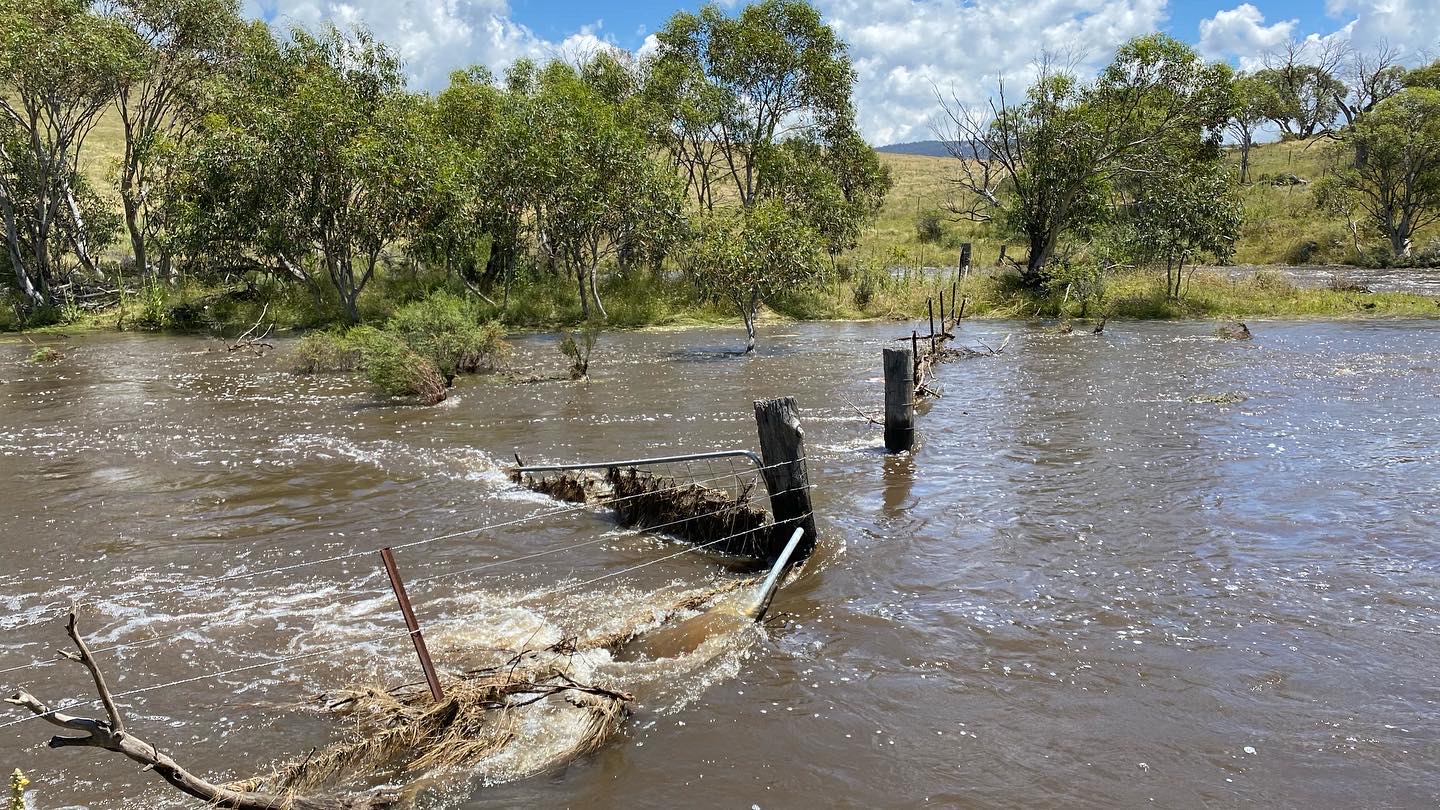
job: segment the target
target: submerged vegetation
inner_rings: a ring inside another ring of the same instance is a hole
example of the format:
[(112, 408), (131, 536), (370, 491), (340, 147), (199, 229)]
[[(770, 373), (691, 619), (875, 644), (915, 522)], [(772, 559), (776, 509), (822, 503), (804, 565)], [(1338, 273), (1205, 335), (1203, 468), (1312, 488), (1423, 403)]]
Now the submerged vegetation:
[(358, 326), (342, 331), (313, 332), (303, 337), (292, 353), (291, 366), (296, 374), (362, 372), (378, 391), (386, 396), (408, 398), (428, 406), (444, 400), (458, 373), (498, 372), (510, 352), (498, 324), (482, 321), (478, 310), (463, 299), (441, 292), (401, 308), (382, 327)]

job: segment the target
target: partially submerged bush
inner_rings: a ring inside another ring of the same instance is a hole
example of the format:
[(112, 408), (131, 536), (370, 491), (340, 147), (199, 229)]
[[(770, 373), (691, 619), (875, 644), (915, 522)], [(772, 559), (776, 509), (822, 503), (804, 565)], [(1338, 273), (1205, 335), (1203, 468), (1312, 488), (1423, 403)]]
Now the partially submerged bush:
[(473, 302), (441, 290), (422, 300), (401, 307), (387, 322), (386, 331), (393, 334), (413, 351), (431, 360), (447, 380), (458, 374), (497, 370), (508, 356), (509, 348), (503, 339), (503, 332), (496, 322), (482, 322), (479, 310)]
[(565, 334), (559, 347), (561, 354), (571, 361), (571, 367), (570, 376), (572, 380), (588, 379), (588, 367), (596, 340), (597, 331), (592, 327), (588, 327), (577, 335)]
[(303, 337), (291, 354), (292, 370), (298, 374), (311, 374), (350, 372), (360, 369), (362, 362), (360, 347), (345, 335), (328, 332), (314, 332)]
[(359, 345), (367, 378), (381, 391), (389, 396), (413, 398), (425, 405), (432, 405), (445, 400), (447, 391), (446, 378), (433, 360), (416, 352), (398, 338), (386, 332), (372, 329), (352, 329), (352, 338)]
[(29, 356), (29, 362), (36, 364), (44, 364), (58, 361), (64, 358), (64, 353), (53, 347), (47, 346), (39, 347)]

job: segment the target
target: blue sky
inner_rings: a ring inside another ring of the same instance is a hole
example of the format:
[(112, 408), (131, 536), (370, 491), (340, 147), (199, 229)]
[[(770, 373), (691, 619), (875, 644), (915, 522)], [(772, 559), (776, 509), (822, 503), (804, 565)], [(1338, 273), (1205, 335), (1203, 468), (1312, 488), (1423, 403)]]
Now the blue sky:
[[(1385, 44), (1400, 52), (1412, 64), (1440, 57), (1440, 0), (987, 0), (811, 0), (849, 46), (860, 79), (855, 91), (859, 122), (867, 137), (876, 144), (930, 137), (930, 123), (938, 113), (935, 87), (967, 104), (983, 104), (1000, 77), (1012, 86), (1024, 84), (1041, 49), (1082, 55), (1080, 70), (1094, 71), (1128, 38), (1160, 29), (1196, 46), (1205, 56), (1244, 68), (1256, 66), (1266, 53), (1290, 40), (1308, 41), (1315, 47), (1343, 42), (1363, 51)], [(451, 70), (480, 62), (499, 71), (519, 57), (575, 56), (604, 46), (644, 52), (648, 36), (678, 9), (696, 9), (700, 3), (676, 0), (558, 2), (543, 0), (245, 0), (247, 13), (279, 25), (315, 25), (327, 19), (346, 25), (361, 22), (400, 51), (417, 89), (439, 89)], [(738, 0), (720, 3), (733, 10)]]
[[(584, 26), (601, 22), (603, 32), (613, 38), (619, 46), (633, 49), (639, 47), (647, 33), (659, 28), (677, 10), (697, 10), (702, 3), (679, 3), (672, 0), (602, 3), (588, 2), (548, 2), (544, 0), (513, 0), (509, 5), (512, 17), (544, 38), (557, 41)], [(1334, 31), (1342, 24), (1325, 14), (1324, 3), (1319, 1), (1283, 0), (1268, 2), (1261, 1), (1256, 4), (1268, 18), (1275, 20), (1297, 19), (1303, 31)], [(1182, 2), (1168, 3), (1169, 20), (1160, 28), (1173, 36), (1192, 42), (1197, 41), (1200, 21), (1240, 3)]]

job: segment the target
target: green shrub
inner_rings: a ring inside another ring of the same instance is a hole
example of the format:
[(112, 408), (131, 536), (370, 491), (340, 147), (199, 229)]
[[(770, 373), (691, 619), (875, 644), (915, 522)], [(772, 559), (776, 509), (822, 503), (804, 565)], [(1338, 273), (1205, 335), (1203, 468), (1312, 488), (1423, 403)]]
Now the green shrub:
[(509, 347), (503, 339), (503, 332), (496, 322), (481, 323), (480, 311), (473, 301), (442, 291), (433, 293), (425, 299), (401, 306), (387, 323), (386, 329), (413, 351), (432, 361), (446, 379), (453, 378), (455, 374), (497, 370), (509, 354)]
[(18, 302), (8, 294), (0, 292), (0, 332), (18, 331), (23, 327), (24, 323), (20, 313)]
[(344, 335), (330, 332), (313, 332), (303, 337), (290, 355), (292, 371), (297, 374), (314, 374), (347, 372), (359, 370), (363, 358), (359, 345)]
[(161, 330), (171, 325), (168, 297), (165, 287), (157, 280), (151, 278), (146, 281), (140, 290), (134, 297), (134, 301), (136, 309), (131, 319), (134, 324), (143, 329)]
[(921, 214), (917, 220), (916, 225), (917, 239), (922, 243), (938, 243), (944, 238), (944, 226), (941, 214), (938, 210), (931, 209)]
[(421, 404), (432, 405), (445, 400), (447, 393), (446, 378), (433, 360), (418, 353), (399, 338), (386, 332), (372, 329), (351, 330), (362, 334), (355, 336), (363, 356), (363, 365), (367, 377), (382, 393), (395, 397), (413, 398)]
[(852, 293), (853, 302), (856, 309), (863, 311), (868, 309), (876, 299), (879, 286), (875, 273), (866, 270), (854, 286)]

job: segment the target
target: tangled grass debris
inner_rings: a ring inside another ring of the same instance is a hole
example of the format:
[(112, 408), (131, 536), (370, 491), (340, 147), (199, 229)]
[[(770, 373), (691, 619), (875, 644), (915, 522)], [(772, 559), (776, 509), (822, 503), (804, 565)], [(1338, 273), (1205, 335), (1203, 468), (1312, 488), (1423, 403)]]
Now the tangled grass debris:
[(618, 522), (625, 527), (659, 531), (683, 541), (705, 546), (719, 553), (752, 557), (762, 557), (770, 521), (768, 513), (750, 504), (755, 482), (745, 483), (733, 492), (633, 468), (610, 468), (603, 474), (591, 471), (571, 471), (541, 475), (514, 473), (512, 479), (532, 490), (566, 502), (612, 505)]

